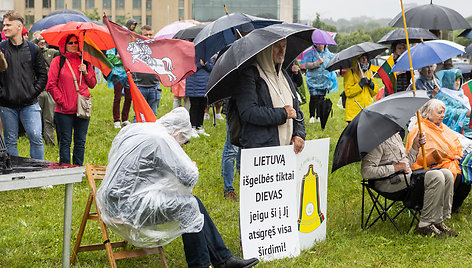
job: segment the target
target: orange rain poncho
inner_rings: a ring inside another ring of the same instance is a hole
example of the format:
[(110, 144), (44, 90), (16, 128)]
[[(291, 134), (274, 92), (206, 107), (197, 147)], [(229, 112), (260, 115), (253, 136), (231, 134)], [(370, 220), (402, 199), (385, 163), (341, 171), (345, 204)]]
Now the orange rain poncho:
[[(433, 166), (448, 169), (453, 173), (455, 179), (457, 174), (461, 174), (461, 170), (459, 166), (458, 160), (455, 159), (455, 156), (462, 156), (462, 147), (453, 130), (442, 123), (439, 127), (435, 124), (427, 119), (421, 118), (422, 130), (426, 137), (425, 152), (426, 158), (426, 162), (428, 166), (436, 162), (439, 163)], [(418, 132), (418, 127), (417, 123), (409, 133), (407, 139), (406, 148), (407, 152), (411, 147)], [(412, 167), (413, 170), (423, 168), (423, 155), (420, 149), (417, 160)]]

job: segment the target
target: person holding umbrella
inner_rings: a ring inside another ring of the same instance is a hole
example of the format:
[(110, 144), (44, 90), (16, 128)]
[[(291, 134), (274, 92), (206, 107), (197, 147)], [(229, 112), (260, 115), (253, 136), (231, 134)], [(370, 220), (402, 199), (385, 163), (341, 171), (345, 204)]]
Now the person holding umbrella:
[(273, 146), (280, 146), (293, 144), (295, 153), (299, 153), (303, 150), (305, 141), (305, 128), (303, 120), (297, 118), (301, 113), (298, 101), (296, 97), (296, 90), (286, 71), (281, 68), (284, 60), (287, 44), (287, 39), (282, 39), (267, 47), (256, 55), (256, 60), (254, 64), (243, 70), (240, 77), (239, 90), (235, 95), (236, 102), (239, 112), (242, 129), (240, 141), (243, 148), (253, 148)]
[[(396, 72), (396, 91), (394, 92), (404, 91), (407, 89), (410, 84), (411, 78), (411, 72), (405, 71), (399, 71), (401, 72)], [(395, 62), (406, 50), (406, 44), (403, 42), (393, 42), (391, 46), (391, 50), (393, 54), (393, 58)]]
[[(440, 90), (439, 86), (439, 82), (438, 78), (435, 77), (434, 72), (436, 68), (435, 64), (431, 65), (429, 65), (419, 69), (420, 76), (416, 79), (416, 89), (421, 90), (426, 90), (427, 93), (430, 98), (434, 98), (439, 91)], [(412, 85), (411, 86), (410, 84), (409, 89), (411, 89)]]
[(320, 115), (320, 105), (323, 101), (328, 91), (331, 87), (329, 77), (329, 72), (325, 69), (327, 64), (334, 56), (334, 54), (330, 52), (325, 44), (315, 44), (313, 50), (308, 53), (303, 57), (302, 62), (305, 66), (307, 70), (306, 75), (307, 81), (307, 85), (310, 95), (309, 109), (310, 111), (310, 123), (315, 123), (315, 120), (319, 121)]
[(345, 118), (347, 122), (352, 121), (357, 114), (364, 108), (373, 103), (372, 98), (379, 92), (379, 87), (372, 78), (372, 73), (369, 69), (370, 65), (367, 55), (364, 54), (359, 56), (354, 57), (352, 61), (352, 68), (346, 71), (344, 78), (344, 89), (346, 96)]
[[(86, 61), (82, 61), (78, 38), (75, 34), (64, 35), (59, 43), (59, 48), (62, 55), (53, 59), (50, 66), (46, 90), (50, 93), (56, 102), (55, 111), (55, 118), (59, 145), (60, 163), (71, 163), (70, 149), (72, 141), (72, 132), (73, 134), (74, 144), (72, 165), (83, 165), (87, 131), (90, 119), (83, 119), (76, 116), (77, 106), (78, 94), (88, 98), (90, 97), (90, 93), (89, 88), (94, 88), (97, 82), (94, 70), (92, 65)], [(82, 76), (81, 80), (78, 78)]]

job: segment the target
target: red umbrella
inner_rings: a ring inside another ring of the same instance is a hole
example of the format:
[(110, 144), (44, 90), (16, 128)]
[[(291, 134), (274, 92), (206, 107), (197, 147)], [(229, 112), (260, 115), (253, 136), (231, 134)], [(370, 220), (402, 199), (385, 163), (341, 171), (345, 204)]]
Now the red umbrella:
[(107, 50), (115, 47), (113, 40), (106, 26), (98, 25), (94, 23), (90, 22), (81, 22), (71, 21), (71, 22), (54, 26), (42, 32), (41, 34), (48, 44), (54, 46), (59, 46), (59, 42), (63, 37), (71, 34), (75, 34), (79, 38), (79, 42), (80, 50), (84, 49), (83, 48), (84, 34), (85, 36), (85, 32), (89, 38), (97, 45), (100, 50)]

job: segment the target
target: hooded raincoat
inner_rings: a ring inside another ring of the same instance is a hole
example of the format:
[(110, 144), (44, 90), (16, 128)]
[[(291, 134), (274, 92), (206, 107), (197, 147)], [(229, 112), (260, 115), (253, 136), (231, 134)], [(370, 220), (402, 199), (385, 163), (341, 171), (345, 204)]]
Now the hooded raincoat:
[[(66, 114), (75, 114), (77, 111), (77, 100), (78, 98), (73, 76), (71, 70), (66, 61), (62, 67), (60, 67), (60, 56), (53, 58), (49, 69), (48, 78), (46, 89), (53, 97), (56, 103), (55, 112)], [(89, 88), (94, 88), (97, 82), (95, 73), (92, 65), (86, 62), (87, 68), (87, 75), (83, 75), (80, 82), (80, 77), (79, 66), (82, 61), (80, 55), (78, 54), (67, 52), (65, 50), (67, 36), (64, 36), (59, 43), (59, 48), (62, 55), (64, 57), (69, 61), (78, 83), (79, 93), (85, 97), (90, 97), (90, 93)]]
[[(373, 98), (379, 92), (379, 88), (375, 81), (372, 79), (373, 84), (374, 82), (374, 88), (371, 88), (367, 85), (362, 86), (360, 83), (361, 78), (358, 74), (359, 70), (358, 65), (358, 61), (359, 55), (353, 59), (352, 68), (346, 71), (344, 78), (344, 89), (346, 97), (345, 113), (345, 117), (346, 121), (352, 121), (357, 114), (361, 111), (361, 107), (364, 108), (373, 103)], [(371, 79), (373, 74), (371, 70), (369, 70), (364, 73), (367, 78)]]
[[(459, 174), (461, 174), (461, 170), (459, 166), (459, 161), (455, 159), (455, 156), (462, 156), (462, 147), (459, 140), (451, 129), (442, 123), (438, 126), (427, 119), (421, 118), (422, 130), (426, 137), (426, 144), (424, 145), (426, 158), (426, 162), (428, 166), (434, 163), (438, 163), (434, 167), (449, 169), (453, 174), (454, 178)], [(417, 123), (409, 133), (407, 138), (406, 149), (408, 153), (418, 132), (418, 126)], [(417, 160), (412, 167), (413, 170), (423, 168), (423, 155), (420, 150), (418, 154)]]
[(313, 50), (305, 54), (301, 62), (303, 64), (310, 62), (318, 62), (319, 58), (323, 58), (324, 62), (318, 67), (313, 69), (307, 70), (306, 75), (306, 81), (308, 89), (311, 95), (319, 95), (323, 96), (327, 94), (327, 90), (331, 89), (333, 87), (333, 83), (330, 79), (330, 72), (325, 69), (327, 65), (334, 56), (329, 50), (326, 46), (324, 51), (318, 51), (316, 47), (313, 47)]

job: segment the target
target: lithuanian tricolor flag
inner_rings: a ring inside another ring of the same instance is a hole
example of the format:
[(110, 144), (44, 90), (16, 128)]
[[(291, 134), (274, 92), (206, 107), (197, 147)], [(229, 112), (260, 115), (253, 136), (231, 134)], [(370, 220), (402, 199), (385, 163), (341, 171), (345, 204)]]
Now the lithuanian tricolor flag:
[(472, 107), (472, 80), (468, 80), (470, 81), (465, 82), (462, 87), (462, 89), (464, 93), (468, 98), (469, 100), (469, 104), (470, 102)]
[(392, 67), (394, 64), (393, 55), (390, 55), (390, 56), (380, 68), (379, 67), (378, 73), (382, 80), (388, 92), (388, 95), (395, 93), (396, 87), (396, 78), (395, 74), (391, 72)]
[(107, 58), (96, 45), (87, 35), (86, 32), (84, 38), (83, 53), (84, 51), (83, 56), (84, 60), (86, 60), (96, 67), (100, 69), (105, 76), (108, 76), (113, 66), (108, 60)]

